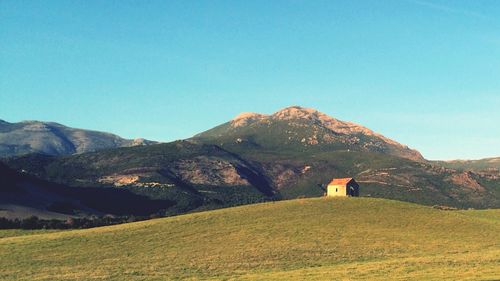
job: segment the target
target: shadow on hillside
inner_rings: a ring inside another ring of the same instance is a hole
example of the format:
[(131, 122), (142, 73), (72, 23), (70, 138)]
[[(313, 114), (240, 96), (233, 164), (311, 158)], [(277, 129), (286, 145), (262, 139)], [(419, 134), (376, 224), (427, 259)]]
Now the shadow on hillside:
[(44, 205), (56, 203), (60, 205), (73, 206), (84, 211), (91, 211), (96, 213), (118, 215), (138, 215), (143, 216), (155, 213), (173, 206), (175, 203), (169, 200), (155, 200), (143, 195), (136, 194), (127, 189), (107, 187), (70, 187), (65, 185), (54, 183), (39, 179), (33, 176), (17, 172), (0, 163), (0, 196), (8, 198), (27, 206), (36, 206), (40, 209), (40, 204)]
[(126, 189), (121, 189), (108, 187), (96, 188), (57, 186), (44, 187), (48, 191), (54, 192), (60, 195), (79, 201), (82, 205), (106, 214), (121, 215), (138, 215), (142, 216), (152, 214), (168, 208), (174, 205), (174, 202), (167, 200), (154, 200), (142, 195), (136, 194)]

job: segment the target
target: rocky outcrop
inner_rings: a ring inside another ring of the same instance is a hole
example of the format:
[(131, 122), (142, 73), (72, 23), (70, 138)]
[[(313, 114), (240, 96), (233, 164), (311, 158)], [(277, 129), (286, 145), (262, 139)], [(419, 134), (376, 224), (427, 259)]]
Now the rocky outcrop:
[(245, 112), (238, 115), (234, 118), (231, 121), (231, 126), (236, 127), (244, 126), (249, 124), (249, 123), (257, 121), (263, 119), (267, 117), (267, 115), (255, 113), (247, 112)]
[(477, 191), (482, 192), (486, 191), (485, 190), (485, 188), (478, 183), (473, 173), (468, 171), (467, 171), (459, 173), (453, 174), (447, 178), (448, 180), (457, 185)]
[(177, 162), (172, 170), (175, 174), (179, 175), (180, 179), (191, 184), (211, 185), (224, 186), (230, 186), (249, 185), (249, 183), (238, 171), (235, 165), (227, 161), (200, 156), (192, 159), (184, 159)]

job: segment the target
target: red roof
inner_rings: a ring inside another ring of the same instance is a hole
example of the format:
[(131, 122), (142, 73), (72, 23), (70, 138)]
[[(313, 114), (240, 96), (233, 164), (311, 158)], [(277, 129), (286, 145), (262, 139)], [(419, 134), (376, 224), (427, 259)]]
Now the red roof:
[(335, 178), (328, 184), (331, 185), (346, 185), (352, 180), (354, 179), (352, 178)]

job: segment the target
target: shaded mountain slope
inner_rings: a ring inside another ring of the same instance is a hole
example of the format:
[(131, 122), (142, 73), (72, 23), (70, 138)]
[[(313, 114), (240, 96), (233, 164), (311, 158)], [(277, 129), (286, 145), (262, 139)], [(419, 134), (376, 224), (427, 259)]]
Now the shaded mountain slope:
[(6, 159), (7, 163), (17, 170), (24, 170), (32, 175), (54, 182), (75, 186), (111, 187), (130, 190), (137, 194), (146, 195), (153, 199), (169, 200), (176, 202), (173, 210), (166, 212), (172, 214), (193, 210), (199, 208), (215, 208), (264, 200), (276, 197), (275, 191), (258, 166), (243, 159), (214, 145), (197, 144), (186, 141), (177, 141), (171, 143), (106, 150), (69, 156), (55, 157), (34, 154)]
[(35, 178), (29, 175), (17, 172), (0, 163), (0, 216), (11, 218), (21, 218), (35, 215), (41, 218), (55, 218), (62, 219), (71, 216), (105, 215), (105, 214), (122, 215), (148, 215), (173, 206), (173, 202), (162, 200), (151, 200), (146, 197), (135, 194), (127, 190), (122, 190), (106, 188), (98, 188), (70, 187), (59, 184), (52, 183)]
[(64, 155), (94, 151), (104, 149), (128, 146), (141, 145), (149, 145), (157, 142), (140, 139), (131, 140), (122, 138), (116, 135), (108, 133), (95, 131), (71, 128), (53, 122), (27, 121), (16, 123), (9, 123), (0, 119), (0, 156), (9, 156), (26, 154), (31, 153), (41, 153), (49, 155)]

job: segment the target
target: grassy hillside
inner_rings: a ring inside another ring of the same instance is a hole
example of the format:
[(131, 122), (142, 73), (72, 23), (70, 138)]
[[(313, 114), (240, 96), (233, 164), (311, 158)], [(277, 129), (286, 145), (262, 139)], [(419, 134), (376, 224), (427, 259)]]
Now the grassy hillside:
[(318, 198), (259, 204), (100, 228), (18, 236), (11, 233), (0, 239), (0, 280), (132, 280), (199, 279), (278, 280), (385, 279), (456, 280), (492, 280), (500, 277), (500, 210), (462, 211), (444, 211), (408, 203), (379, 199), (359, 198), (335, 199)]

